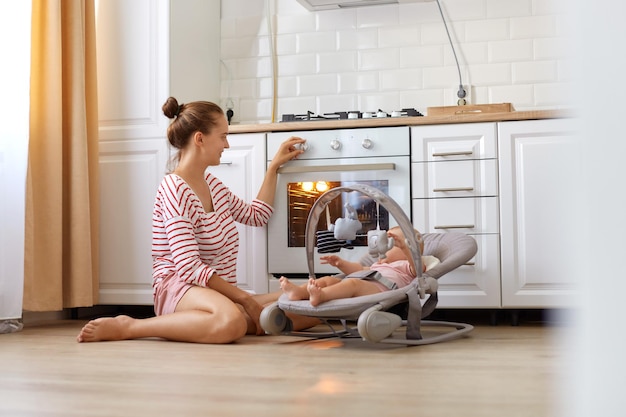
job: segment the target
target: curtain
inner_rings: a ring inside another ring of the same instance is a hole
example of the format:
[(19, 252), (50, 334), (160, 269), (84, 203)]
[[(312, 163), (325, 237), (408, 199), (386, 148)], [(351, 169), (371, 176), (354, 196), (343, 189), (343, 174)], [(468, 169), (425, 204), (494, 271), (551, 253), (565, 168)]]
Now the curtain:
[(30, 109), (30, 137), (28, 154), (26, 198), (24, 292), (23, 309), (31, 311), (55, 311), (67, 308), (93, 305), (97, 303), (99, 262), (98, 253), (98, 132), (94, 0), (32, 0), (32, 15)]

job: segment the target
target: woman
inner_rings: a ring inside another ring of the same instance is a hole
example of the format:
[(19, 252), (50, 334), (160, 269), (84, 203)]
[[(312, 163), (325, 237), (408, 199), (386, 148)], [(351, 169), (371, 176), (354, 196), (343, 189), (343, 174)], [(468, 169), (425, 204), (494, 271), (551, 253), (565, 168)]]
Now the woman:
[[(167, 130), (168, 141), (178, 151), (175, 170), (164, 177), (158, 189), (153, 212), (153, 277), (155, 317), (144, 319), (135, 319), (124, 315), (93, 320), (86, 324), (77, 337), (78, 342), (131, 339), (147, 337), (158, 337), (170, 340), (203, 343), (230, 343), (248, 334), (264, 334), (259, 322), (263, 305), (277, 300), (279, 293), (258, 295), (253, 296), (236, 287), (236, 265), (238, 249), (238, 235), (235, 222), (256, 226), (264, 226), (272, 215), (278, 168), (303, 152), (295, 147), (304, 139), (292, 137), (283, 143), (270, 163), (256, 199), (249, 204), (238, 198), (214, 176), (206, 173), (207, 167), (219, 165), (222, 152), (227, 147), (228, 124), (222, 109), (214, 103), (201, 101), (178, 105), (176, 98), (170, 97), (162, 107), (165, 116), (173, 120)], [(306, 328), (317, 323), (314, 319), (294, 316), (294, 328)]]

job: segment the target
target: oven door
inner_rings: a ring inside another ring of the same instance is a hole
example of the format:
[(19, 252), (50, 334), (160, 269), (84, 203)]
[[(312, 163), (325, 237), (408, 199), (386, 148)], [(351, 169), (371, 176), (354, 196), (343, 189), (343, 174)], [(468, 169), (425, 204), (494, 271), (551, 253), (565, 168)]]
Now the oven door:
[[(380, 189), (396, 201), (410, 219), (410, 158), (406, 156), (393, 157), (325, 159), (326, 160), (294, 160), (280, 169), (275, 200), (275, 211), (268, 224), (268, 260), (269, 272), (276, 277), (283, 275), (293, 278), (304, 278), (308, 276), (307, 260), (304, 245), (304, 232), (310, 208), (318, 196), (328, 188), (364, 183)], [(397, 224), (393, 218), (387, 214), (383, 207), (378, 207), (369, 197), (361, 195), (357, 192), (345, 193), (329, 204), (330, 209), (319, 221), (317, 230), (328, 230), (328, 220), (332, 225), (338, 217), (345, 217), (344, 204), (349, 203), (357, 212), (363, 227), (356, 241), (350, 243), (351, 249), (343, 248), (336, 254), (347, 260), (357, 261), (368, 251), (364, 237), (368, 231), (376, 228), (387, 229)], [(320, 264), (316, 250), (315, 273), (322, 275), (334, 274), (339, 272), (335, 267)]]

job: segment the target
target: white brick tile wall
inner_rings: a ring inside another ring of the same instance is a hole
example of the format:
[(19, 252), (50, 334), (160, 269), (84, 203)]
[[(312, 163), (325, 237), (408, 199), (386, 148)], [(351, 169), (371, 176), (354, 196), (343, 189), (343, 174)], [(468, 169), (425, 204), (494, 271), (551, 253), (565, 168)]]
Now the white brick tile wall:
[[(239, 105), (235, 119), (243, 123), (271, 122), (274, 96), (272, 74), (273, 62), (277, 63), (276, 121), (284, 113), (303, 113), (308, 110), (319, 113), (354, 110), (369, 111), (380, 109), (389, 111), (412, 106), (425, 113), (428, 106), (455, 105), (458, 74), (453, 54), (435, 1), (317, 12), (309, 12), (294, 0), (272, 0), (270, 9), (275, 19), (276, 58), (271, 57), (270, 39), (266, 17), (268, 3), (258, 0), (222, 0), (221, 56), (222, 64), (222, 98), (235, 97)], [(575, 27), (566, 2), (562, 0), (441, 0), (461, 69), (463, 83), (471, 85), (473, 103), (511, 102), (517, 110), (573, 107), (572, 81), (575, 47), (569, 40)]]

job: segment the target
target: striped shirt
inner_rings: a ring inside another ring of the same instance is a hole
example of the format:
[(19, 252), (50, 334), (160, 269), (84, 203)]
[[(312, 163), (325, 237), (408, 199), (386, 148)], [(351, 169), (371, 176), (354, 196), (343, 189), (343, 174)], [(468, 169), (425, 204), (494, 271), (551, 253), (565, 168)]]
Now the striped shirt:
[(228, 282), (237, 284), (236, 269), (239, 241), (235, 222), (253, 226), (261, 226), (266, 225), (274, 209), (266, 203), (256, 199), (249, 205), (234, 194), (217, 178), (211, 174), (207, 175), (206, 180), (211, 193), (214, 211), (206, 213), (198, 197), (184, 180), (175, 174), (168, 174), (162, 181), (158, 189), (154, 205), (152, 227), (153, 286), (161, 281), (175, 277), (189, 284), (207, 287), (209, 279), (216, 273)]

